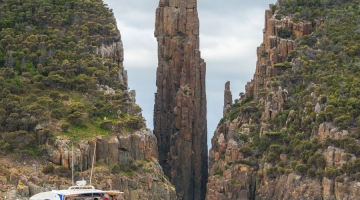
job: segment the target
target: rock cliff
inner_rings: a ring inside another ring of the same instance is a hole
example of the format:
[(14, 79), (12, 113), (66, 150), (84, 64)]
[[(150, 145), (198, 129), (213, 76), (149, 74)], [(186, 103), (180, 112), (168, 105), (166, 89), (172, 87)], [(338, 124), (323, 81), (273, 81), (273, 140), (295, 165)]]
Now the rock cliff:
[(124, 52), (123, 45), (121, 39), (120, 32), (119, 34), (119, 40), (118, 42), (114, 42), (110, 44), (101, 44), (99, 48), (97, 48), (96, 53), (101, 55), (103, 59), (110, 59), (111, 62), (116, 64), (118, 69), (117, 74), (116, 71), (110, 74), (111, 78), (113, 83), (114, 83), (118, 82), (124, 84), (124, 88), (125, 90), (128, 86), (128, 81), (127, 72), (124, 68), (123, 64), (124, 58)]
[[(211, 200), (250, 199), (262, 200), (279, 199), (357, 199), (359, 194), (360, 179), (356, 176), (360, 174), (355, 168), (359, 166), (359, 149), (357, 114), (352, 114), (354, 107), (350, 107), (350, 111), (344, 115), (349, 116), (349, 121), (341, 122), (343, 108), (336, 111), (331, 110), (340, 97), (345, 102), (353, 95), (334, 97), (329, 88), (329, 83), (338, 84), (335, 79), (321, 79), (321, 76), (329, 73), (327, 67), (318, 69), (326, 59), (321, 59), (328, 53), (338, 53), (322, 43), (329, 42), (318, 33), (326, 30), (329, 35), (332, 22), (339, 19), (341, 15), (323, 21), (323, 15), (317, 15), (311, 21), (300, 19), (297, 9), (302, 8), (314, 15), (323, 4), (297, 3), (293, 4), (289, 1), (280, 1), (265, 11), (265, 24), (263, 42), (256, 50), (257, 58), (256, 68), (253, 79), (245, 85), (246, 93), (225, 111), (229, 96), (225, 89), (224, 102), (224, 117), (220, 122), (211, 141), (212, 146), (209, 152), (209, 176), (206, 199)], [(342, 9), (333, 4), (333, 10), (328, 12), (329, 15)], [(355, 0), (343, 6), (356, 5)], [(341, 20), (347, 20), (346, 16), (342, 16)], [(350, 55), (346, 59), (355, 59)], [(339, 73), (335, 70), (330, 73)]]
[[(176, 199), (176, 190), (165, 175), (158, 161), (158, 152), (157, 139), (151, 131), (145, 128), (145, 121), (142, 116), (141, 109), (136, 103), (135, 91), (128, 91), (128, 80), (126, 71), (123, 66), (124, 52), (121, 36), (111, 9), (101, 0), (91, 0), (87, 1), (0, 1), (0, 8), (2, 15), (0, 22), (1, 45), (0, 50), (0, 194), (0, 200), (25, 200), (37, 193), (52, 190), (66, 189), (72, 185), (71, 170), (74, 169), (75, 181), (84, 179), (99, 189), (124, 191), (123, 199), (136, 199), (171, 200)], [(93, 178), (89, 181), (93, 160), (94, 158)], [(19, 84), (13, 84), (12, 80), (17, 80)], [(5, 54), (7, 61), (6, 66), (4, 61)], [(25, 12), (29, 13), (24, 17)]]
[(176, 188), (178, 199), (188, 200), (193, 199), (205, 199), (207, 176), (207, 131), (206, 108), (205, 79), (205, 74), (206, 70), (205, 63), (200, 57), (199, 44), (199, 23), (196, 0), (160, 0), (156, 13), (155, 36), (158, 42), (158, 63), (156, 83), (157, 87), (157, 91), (155, 95), (154, 118), (154, 133), (158, 139), (159, 157), (159, 161), (164, 170), (165, 175), (167, 175)]
[[(176, 198), (175, 188), (171, 184), (166, 178), (157, 160), (157, 145), (155, 136), (148, 129), (143, 129), (138, 131), (118, 134), (107, 137), (99, 136), (93, 139), (80, 141), (75, 143), (66, 137), (60, 136), (51, 143), (49, 143), (45, 155), (47, 161), (39, 159), (30, 159), (28, 155), (21, 158), (4, 157), (1, 161), (0, 178), (2, 182), (0, 190), (0, 199), (8, 198), (6, 199), (27, 199), (34, 194), (54, 189), (65, 189), (71, 186), (71, 175), (72, 161), (75, 172), (75, 181), (85, 179), (89, 184), (90, 172), (93, 157), (95, 162), (92, 183), (96, 188), (106, 190), (119, 190), (124, 192), (123, 199), (164, 199), (171, 200)], [(50, 165), (56, 168), (52, 171), (46, 170)]]

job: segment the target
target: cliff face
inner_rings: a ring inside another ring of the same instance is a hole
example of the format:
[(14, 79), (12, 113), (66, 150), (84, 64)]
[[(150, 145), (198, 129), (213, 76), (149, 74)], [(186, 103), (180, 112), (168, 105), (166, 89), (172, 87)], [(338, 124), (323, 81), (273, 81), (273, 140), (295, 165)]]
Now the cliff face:
[[(127, 73), (123, 66), (124, 52), (120, 34), (112, 11), (100, 0), (83, 1), (26, 1), (20, 2), (0, 1), (1, 18), (0, 23), (0, 152), (0, 200), (16, 199), (25, 200), (37, 193), (52, 190), (67, 189), (71, 184), (71, 169), (74, 169), (75, 181), (84, 179), (99, 189), (124, 191), (123, 199), (163, 199), (169, 200), (176, 199), (175, 189), (165, 176), (158, 160), (157, 138), (145, 126), (140, 107), (135, 103), (135, 91), (128, 91)], [(94, 159), (93, 178), (89, 181), (93, 158)], [(28, 13), (26, 17), (20, 13)], [(15, 79), (19, 84), (14, 84)]]
[[(354, 113), (355, 107), (351, 106), (352, 97), (356, 98), (353, 89), (340, 94), (342, 82), (337, 82), (338, 78), (334, 73), (342, 74), (338, 70), (350, 71), (357, 74), (359, 70), (353, 70), (349, 61), (358, 58), (350, 53), (342, 54), (340, 49), (350, 48), (338, 44), (339, 49), (330, 48), (344, 37), (358, 42), (358, 37), (350, 37), (356, 28), (344, 25), (350, 21), (347, 16), (339, 14), (350, 7), (356, 5), (357, 1), (349, 1), (340, 9), (336, 3), (332, 5), (333, 10), (326, 11), (327, 20), (323, 20), (323, 15), (315, 14), (323, 4), (297, 3), (286, 1), (280, 1), (275, 5), (270, 5), (270, 9), (265, 11), (265, 23), (263, 43), (257, 48), (257, 62), (254, 77), (245, 87), (246, 94), (227, 109), (229, 94), (226, 88), (224, 96), (224, 117), (220, 122), (212, 139), (212, 146), (209, 153), (209, 176), (206, 199), (211, 200), (248, 199), (264, 200), (280, 199), (358, 199), (360, 186), (357, 167), (360, 163), (360, 149), (358, 137), (358, 113)], [(313, 17), (312, 22), (303, 19), (299, 20), (299, 13), (294, 12), (300, 8), (309, 10), (305, 11)], [(330, 70), (327, 63), (338, 63), (337, 58), (328, 55), (342, 55), (341, 63), (343, 68), (337, 67)], [(334, 27), (339, 27), (337, 31), (342, 30), (334, 36)], [(353, 76), (345, 72), (340, 76), (349, 77)], [(349, 111), (343, 111), (344, 107), (348, 107)], [(330, 109), (340, 106), (341, 109)], [(342, 122), (342, 118), (350, 119)], [(359, 13), (352, 13), (358, 17)], [(343, 101), (342, 105), (337, 103)]]
[(300, 38), (306, 35), (310, 34), (313, 27), (311, 22), (302, 22), (297, 24), (292, 21), (290, 17), (285, 17), (279, 20), (275, 18), (275, 16), (270, 9), (265, 11), (265, 27), (263, 31), (263, 43), (258, 47), (256, 52), (257, 56), (257, 61), (256, 68), (253, 79), (245, 86), (246, 90), (246, 97), (252, 96), (256, 99), (266, 98), (267, 90), (267, 85), (271, 82), (271, 78), (278, 76), (282, 74), (286, 67), (284, 64), (278, 64), (286, 62), (291, 51), (295, 49), (297, 46), (294, 40), (290, 38), (282, 38), (280, 33), (284, 30), (288, 30), (292, 34), (294, 38)]
[[(58, 137), (48, 146), (46, 155), (49, 162), (39, 159), (32, 159), (25, 155), (21, 158), (23, 162), (18, 159), (7, 157), (1, 158), (0, 179), (2, 182), (0, 190), (0, 200), (6, 197), (9, 199), (27, 199), (34, 194), (50, 190), (65, 189), (71, 186), (71, 173), (72, 161), (74, 159), (75, 181), (85, 179), (89, 185), (90, 171), (93, 157), (95, 162), (94, 165), (92, 183), (96, 188), (106, 190), (119, 190), (123, 192), (122, 199), (164, 199), (171, 200), (176, 198), (176, 194), (175, 189), (171, 184), (164, 176), (162, 169), (157, 160), (157, 145), (155, 136), (149, 130), (143, 129), (130, 133), (123, 133), (107, 137), (97, 137), (91, 140), (85, 140), (74, 143), (72, 148), (72, 141), (66, 137)], [(43, 171), (50, 163), (57, 167), (52, 171)]]
[(127, 72), (124, 68), (123, 64), (124, 58), (124, 52), (123, 45), (121, 39), (120, 32), (119, 34), (119, 41), (108, 44), (101, 44), (99, 48), (97, 48), (96, 53), (101, 55), (103, 59), (110, 59), (111, 62), (116, 64), (118, 68), (117, 74), (115, 70), (111, 75), (112, 83), (117, 82), (122, 83), (127, 89), (128, 85), (128, 81)]
[(158, 139), (159, 155), (159, 161), (164, 170), (165, 174), (176, 187), (178, 199), (204, 199), (205, 195), (207, 176), (207, 146), (206, 142), (207, 134), (205, 79), (205, 62), (200, 58), (199, 43), (199, 22), (197, 10), (197, 0), (191, 0), (188, 1), (182, 0), (177, 1), (173, 0), (160, 0), (156, 13), (155, 36), (158, 42), (158, 63), (156, 84), (157, 86), (157, 91), (155, 95), (154, 118), (154, 133)]
[[(0, 199), (19, 199), (24, 200), (37, 193), (52, 190), (66, 189), (72, 185), (71, 180), (71, 176), (72, 162), (74, 167), (75, 177), (75, 181), (85, 179), (89, 185), (90, 172), (94, 158), (94, 169), (92, 183), (96, 188), (106, 190), (119, 190), (123, 192), (122, 199), (164, 199), (169, 200), (176, 199), (176, 192), (174, 187), (166, 178), (158, 161), (158, 153), (157, 140), (155, 136), (150, 130), (142, 128), (145, 124), (138, 106), (135, 103), (135, 91), (130, 91), (126, 99), (126, 106), (122, 106), (117, 112), (120, 119), (123, 114), (129, 115), (132, 120), (114, 123), (110, 120), (104, 119), (100, 126), (108, 131), (106, 135), (95, 135), (90, 139), (75, 140), (80, 133), (74, 133), (70, 136), (65, 134), (47, 140), (45, 145), (40, 147), (41, 157), (32, 156), (29, 152), (24, 152), (19, 154), (15, 153), (7, 156), (3, 152), (0, 161)], [(39, 123), (36, 130), (40, 131), (59, 128), (57, 124), (49, 123)], [(115, 91), (108, 87), (102, 87), (102, 92), (116, 95)], [(113, 99), (114, 103), (117, 101)]]

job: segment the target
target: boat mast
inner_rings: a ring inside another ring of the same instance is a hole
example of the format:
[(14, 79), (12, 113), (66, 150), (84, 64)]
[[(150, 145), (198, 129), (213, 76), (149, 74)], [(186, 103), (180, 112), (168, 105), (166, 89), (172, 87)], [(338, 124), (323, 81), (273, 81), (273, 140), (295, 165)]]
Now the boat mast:
[(72, 174), (72, 185), (74, 185), (74, 157), (73, 144), (73, 140), (72, 143), (72, 162), (71, 166)]
[(96, 150), (96, 140), (95, 138), (94, 150), (92, 162), (91, 172), (90, 179), (90, 185), (92, 185), (92, 175), (94, 163), (95, 156)]
[(76, 132), (77, 131), (74, 131), (72, 137), (73, 137), (72, 140), (72, 157), (71, 155), (72, 159), (71, 167), (72, 175), (72, 185), (75, 185), (74, 180), (74, 152), (73, 145), (75, 140)]

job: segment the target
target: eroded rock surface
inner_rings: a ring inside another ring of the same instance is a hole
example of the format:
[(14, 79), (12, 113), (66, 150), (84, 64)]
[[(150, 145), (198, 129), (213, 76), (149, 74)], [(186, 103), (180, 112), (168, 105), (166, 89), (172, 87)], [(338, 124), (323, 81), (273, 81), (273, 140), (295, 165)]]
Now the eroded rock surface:
[(196, 0), (160, 0), (156, 13), (155, 36), (158, 42), (158, 63), (156, 84), (157, 86), (157, 91), (155, 95), (154, 118), (154, 133), (158, 139), (159, 155), (159, 161), (164, 170), (164, 172), (175, 186), (177, 191), (178, 199), (188, 200), (193, 199), (200, 200), (205, 198), (207, 175), (207, 131), (206, 108), (205, 79), (206, 66), (204, 60), (200, 58), (199, 43), (199, 23)]

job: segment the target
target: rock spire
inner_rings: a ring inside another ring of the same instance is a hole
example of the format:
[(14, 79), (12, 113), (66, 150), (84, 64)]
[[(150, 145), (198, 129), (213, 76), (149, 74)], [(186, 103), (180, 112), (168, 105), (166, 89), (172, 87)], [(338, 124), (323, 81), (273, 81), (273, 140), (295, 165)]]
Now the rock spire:
[(155, 95), (154, 116), (154, 133), (158, 139), (159, 157), (159, 161), (165, 173), (176, 187), (178, 199), (185, 200), (200, 200), (205, 199), (206, 185), (208, 174), (207, 131), (206, 106), (205, 80), (206, 66), (204, 60), (200, 58), (199, 43), (199, 23), (196, 0), (160, 0), (156, 13), (155, 36), (158, 42), (158, 59), (157, 78), (156, 83), (157, 87), (157, 91)]
[[(281, 75), (286, 68), (285, 62), (287, 61), (289, 55), (292, 50), (296, 49), (297, 46), (294, 40), (290, 39), (281, 38), (280, 33), (282, 29), (286, 29), (290, 30), (292, 35), (296, 38), (300, 38), (311, 33), (313, 26), (311, 22), (306, 22), (294, 23), (290, 18), (286, 17), (280, 20), (275, 18), (276, 14), (272, 13), (271, 8), (265, 11), (265, 26), (263, 34), (263, 43), (258, 47), (256, 52), (257, 56), (256, 71), (255, 69), (254, 77), (245, 87), (246, 91), (245, 96), (248, 97), (253, 96), (255, 100), (266, 99), (266, 85), (271, 82), (271, 78)], [(269, 4), (270, 7), (274, 6), (274, 4)]]
[(230, 88), (230, 81), (227, 81), (225, 85), (224, 96), (224, 103), (223, 112), (223, 116), (224, 118), (228, 110), (232, 105), (232, 94)]

